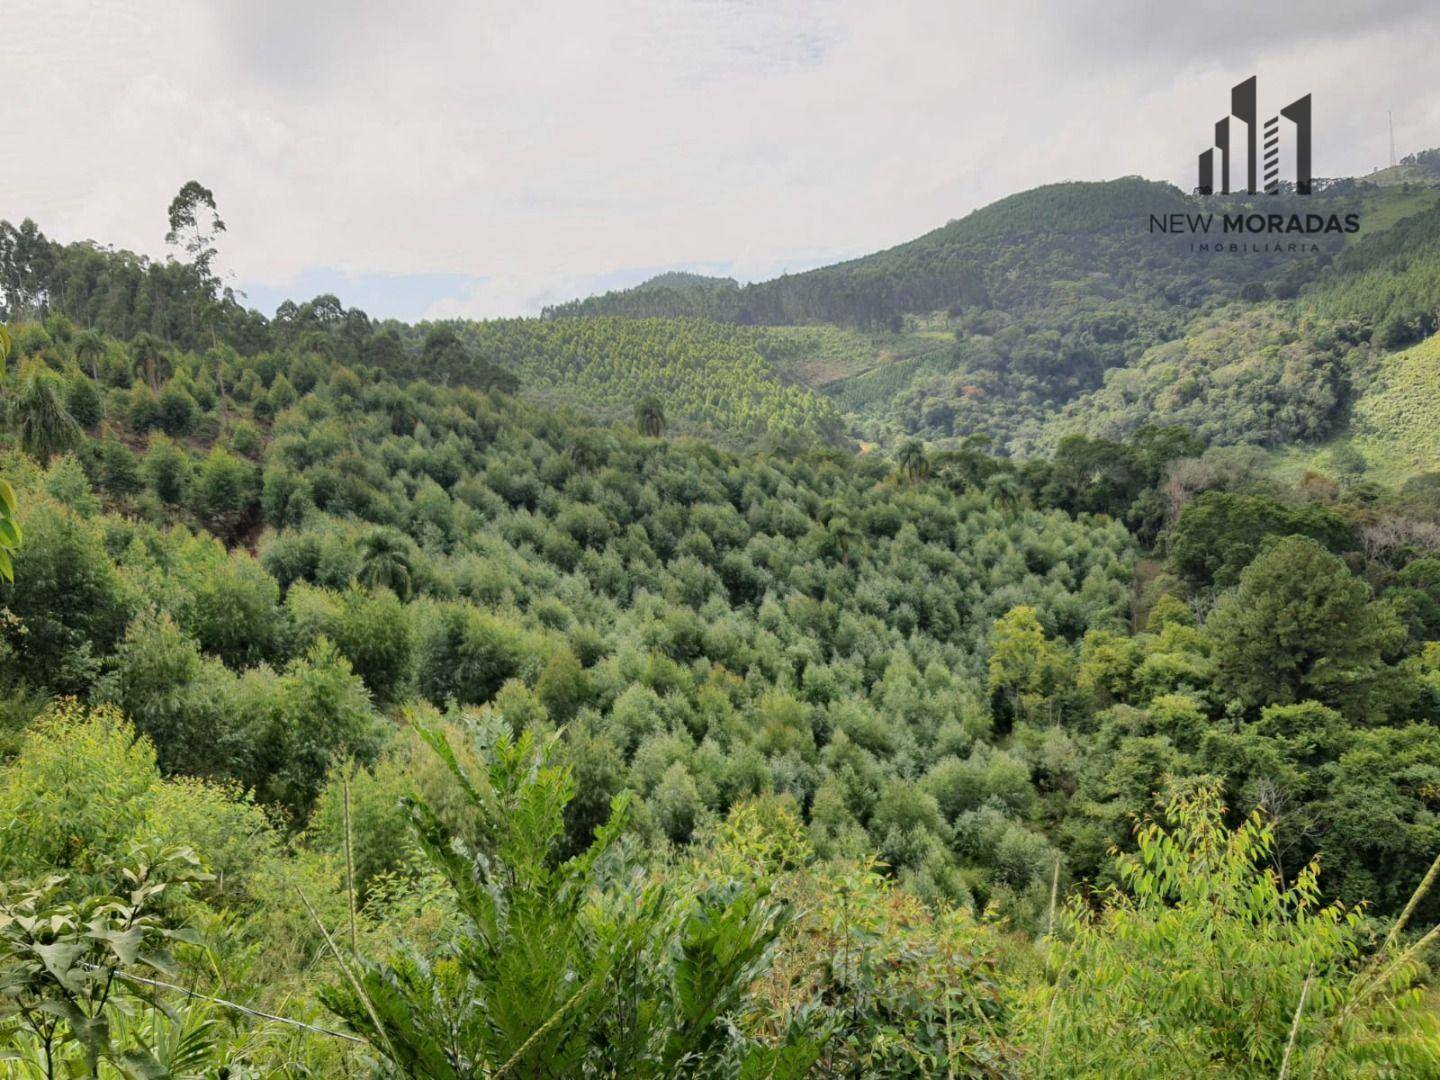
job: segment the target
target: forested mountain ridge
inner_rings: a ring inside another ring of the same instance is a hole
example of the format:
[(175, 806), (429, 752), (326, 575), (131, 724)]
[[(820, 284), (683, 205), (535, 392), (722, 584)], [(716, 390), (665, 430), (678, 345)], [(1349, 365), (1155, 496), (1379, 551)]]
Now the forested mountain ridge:
[(1435, 329), (1437, 253), (1429, 237), (1440, 212), (1435, 190), (1335, 182), (1311, 198), (1209, 200), (1203, 209), (1360, 215), (1359, 234), (1321, 237), (1317, 250), (1191, 252), (1192, 237), (1151, 233), (1149, 215), (1193, 211), (1200, 205), (1170, 185), (1127, 178), (1108, 182), (1055, 184), (1010, 196), (905, 244), (845, 263), (752, 286), (694, 274), (659, 275), (636, 289), (563, 305), (539, 320), (455, 321), (411, 327), (377, 321), (329, 296), (284, 305), (268, 320), (222, 289), (209, 300), (206, 286), (183, 261), (152, 262), (91, 244), (56, 245), (30, 223), (0, 226), (0, 305), (19, 311), (54, 304), (83, 323), (128, 339), (140, 333), (197, 348), (225, 341), (245, 355), (276, 346), (343, 347), (397, 374), (505, 388), (614, 419), (646, 395), (665, 398), (670, 428), (736, 446), (857, 440), (892, 445), (912, 435), (943, 443), (981, 434), (1012, 455), (1046, 452), (1067, 432), (1121, 435), (1157, 416), (1192, 425), (1202, 413), (1207, 439), (1277, 447), (1343, 436), (1346, 418), (1381, 353), (1413, 343)]
[(455, 321), (414, 326), (373, 319), (330, 294), (280, 305), (272, 319), (261, 316), (205, 268), (173, 259), (158, 261), (88, 243), (63, 244), (50, 240), (28, 219), (17, 226), (0, 220), (0, 318), (53, 309), (70, 313), (80, 325), (132, 342), (140, 352), (175, 345), (199, 350), (223, 345), (247, 357), (275, 349), (297, 348), (324, 356), (344, 355), (402, 377), (420, 377), (482, 389), (522, 390), (541, 400), (581, 407), (602, 417), (630, 416), (638, 399), (663, 396), (670, 430), (706, 436), (729, 446), (844, 442), (841, 414), (830, 401), (774, 368), (761, 352), (759, 332), (692, 319), (620, 320), (604, 318), (562, 325), (532, 320)]
[(763, 326), (824, 322), (868, 328), (897, 328), (905, 313), (925, 313), (950, 307), (993, 306), (993, 290), (1002, 290), (999, 273), (987, 273), (994, 246), (1032, 242), (1036, 237), (1087, 236), (1134, 233), (1138, 214), (1181, 212), (1188, 206), (1174, 186), (1129, 178), (1105, 183), (1051, 185), (1007, 197), (911, 241), (864, 257), (743, 287), (725, 278), (678, 289), (655, 282), (546, 309), (546, 318), (601, 314), (699, 314), (720, 321)]
[(1235, 298), (1246, 282), (1276, 278), (1275, 269), (1292, 263), (1275, 252), (1220, 253), (1204, 259), (1179, 258), (1190, 237), (1166, 239), (1149, 233), (1150, 216), (1224, 212), (1345, 213), (1367, 190), (1358, 182), (1338, 181), (1311, 198), (1235, 196), (1196, 202), (1169, 183), (1128, 177), (1111, 181), (1057, 183), (1010, 195), (908, 242), (869, 255), (769, 281), (740, 286), (728, 279), (704, 279), (683, 289), (667, 287), (662, 277), (639, 286), (548, 308), (547, 318), (602, 314), (703, 315), (721, 321), (763, 325), (830, 323), (873, 329), (899, 328), (902, 317), (952, 309), (995, 308), (1009, 311), (1048, 299), (1055, 283), (1079, 281), (1097, 273), (1119, 288), (1135, 288), (1173, 303), (1195, 303), (1212, 294)]
[[(1412, 342), (1434, 329), (1433, 253), (1423, 239), (1437, 207), (1437, 192), (1415, 185), (1385, 189), (1358, 181), (1331, 181), (1310, 198), (1235, 196), (1198, 202), (1169, 185), (1128, 178), (1109, 182), (1057, 184), (1010, 196), (906, 244), (833, 266), (743, 287), (717, 281), (679, 291), (650, 285), (554, 307), (546, 315), (557, 321), (603, 314), (660, 316), (678, 313), (758, 326), (763, 349), (781, 369), (834, 399), (863, 438), (883, 441), (915, 435), (936, 441), (982, 434), (1015, 454), (1045, 450), (1067, 431), (1116, 434), (1148, 421), (1150, 410), (1190, 423), (1183, 405), (1165, 406), (1138, 385), (1158, 378), (1157, 392), (1181, 382), (1180, 396), (1205, 415), (1208, 438), (1277, 447), (1293, 440), (1323, 440), (1342, 430), (1348, 406), (1373, 366), (1372, 352)], [(1251, 238), (1231, 251), (1221, 234), (1173, 235), (1151, 231), (1151, 215), (1239, 212), (1358, 216), (1358, 232), (1312, 238), (1295, 248)], [(1230, 339), (1230, 377), (1219, 377), (1205, 361), (1181, 360), (1182, 377), (1169, 357), (1203, 357), (1217, 333)], [(1262, 328), (1303, 326), (1306, 341), (1279, 343)], [(1191, 250), (1205, 240), (1220, 250)]]

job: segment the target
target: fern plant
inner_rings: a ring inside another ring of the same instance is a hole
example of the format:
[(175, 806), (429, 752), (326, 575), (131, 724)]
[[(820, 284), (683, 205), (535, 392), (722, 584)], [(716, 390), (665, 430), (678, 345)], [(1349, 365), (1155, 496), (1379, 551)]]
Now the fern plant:
[(364, 960), (352, 980), (323, 991), (324, 1001), (402, 1075), (449, 1080), (479, 1076), (548, 1077), (597, 1074), (637, 1077), (714, 1072), (757, 1076), (801, 1076), (819, 1049), (801, 1028), (767, 1046), (745, 1039), (729, 1023), (749, 985), (766, 966), (787, 915), (762, 886), (720, 881), (683, 900), (658, 879), (634, 869), (621, 848), (629, 813), (629, 796), (619, 795), (590, 847), (570, 859), (559, 859), (566, 806), (576, 791), (571, 770), (555, 762), (556, 738), (491, 730), (485, 734), (487, 770), (472, 777), (443, 736), (427, 731), (423, 736), (460, 783), (478, 842), (473, 851), (422, 801), (408, 803), (419, 845), (454, 893), (464, 931), (438, 956), (403, 947), (382, 961)]

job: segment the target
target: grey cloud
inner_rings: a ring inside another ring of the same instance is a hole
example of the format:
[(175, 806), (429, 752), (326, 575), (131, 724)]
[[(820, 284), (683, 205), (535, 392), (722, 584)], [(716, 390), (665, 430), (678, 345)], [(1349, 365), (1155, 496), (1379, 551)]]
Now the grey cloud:
[(1009, 192), (1060, 179), (1101, 179), (1134, 172), (1188, 184), (1196, 153), (1232, 80), (1258, 73), (1263, 95), (1316, 94), (1318, 172), (1366, 170), (1384, 157), (1384, 110), (1394, 108), (1402, 151), (1440, 143), (1440, 91), (1424, 80), (1440, 36), (1415, 3), (1381, 0), (1366, 13), (1293, 2), (1256, 8), (1023, 1), (1002, 6), (919, 0), (882, 4), (857, 0), (608, 0), (604, 3), (342, 3), (338, 0), (132, 0), (95, 6), (82, 0), (10, 0), (0, 54), (9, 82), (29, 92), (0, 98), (0, 121), (11, 145), (48, 147), (7, 173), (0, 215), (33, 217), (60, 238), (96, 237), (157, 254), (168, 197), (192, 175), (214, 189), (230, 228), (221, 259), (239, 280), (264, 287), (312, 280), (321, 267), (345, 281), (452, 275), (474, 284), (444, 300), (448, 312), (508, 314), (652, 267), (705, 265), (750, 278), (898, 243)]
[(1158, 3), (1141, 0), (1080, 0), (1072, 4), (1031, 4), (1032, 14), (1050, 16), (1037, 22), (1051, 42), (1099, 57), (1158, 62), (1208, 60), (1219, 57), (1240, 61), (1280, 50), (1292, 51), (1327, 41), (1352, 40), (1377, 33), (1400, 34), (1418, 23), (1433, 30), (1435, 10), (1432, 0), (1373, 0), (1363, 3), (1318, 2), (1302, 4), (1256, 3), (1245, 0), (1191, 0), (1185, 3)]

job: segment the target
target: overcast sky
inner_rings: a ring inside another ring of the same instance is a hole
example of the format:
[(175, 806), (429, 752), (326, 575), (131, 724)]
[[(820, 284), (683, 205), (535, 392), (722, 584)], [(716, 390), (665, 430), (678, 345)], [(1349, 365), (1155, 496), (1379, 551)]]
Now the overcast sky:
[(1398, 152), (1440, 145), (1440, 23), (1433, 0), (1172, 4), (1074, 0), (762, 3), (745, 0), (584, 0), (500, 3), (339, 0), (0, 0), (1, 218), (33, 217), (55, 239), (93, 239), (162, 256), (166, 205), (187, 178), (212, 187), (228, 227), (220, 263), (261, 310), (328, 290), (378, 316), (527, 315), (548, 304), (680, 267), (756, 280), (899, 243), (1013, 191), (1062, 179), (1103, 179), (1136, 173), (1193, 187), (1195, 161), (1236, 80), (1257, 74), (1263, 116), (1306, 92), (1314, 93), (1316, 175), (1360, 174), (1387, 162), (1386, 109), (1393, 109)]

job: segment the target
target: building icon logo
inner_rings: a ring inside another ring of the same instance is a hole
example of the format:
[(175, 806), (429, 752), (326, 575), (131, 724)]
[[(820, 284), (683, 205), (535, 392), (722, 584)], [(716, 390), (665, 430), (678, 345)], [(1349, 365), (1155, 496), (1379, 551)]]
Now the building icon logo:
[[(1219, 194), (1230, 194), (1232, 190), (1230, 175), (1232, 135), (1239, 153), (1240, 133), (1231, 129), (1243, 123), (1246, 172), (1246, 192), (1258, 195), (1257, 173), (1260, 162), (1257, 153), (1258, 136), (1257, 79), (1253, 76), (1232, 88), (1229, 114), (1215, 124), (1213, 146), (1199, 155), (1197, 194), (1205, 195), (1216, 194), (1216, 150), (1219, 154)], [(1310, 195), (1312, 187), (1311, 158), (1311, 95), (1306, 94), (1264, 121), (1264, 194), (1280, 193), (1280, 150), (1282, 117), (1293, 124), (1295, 192), (1302, 195)]]

